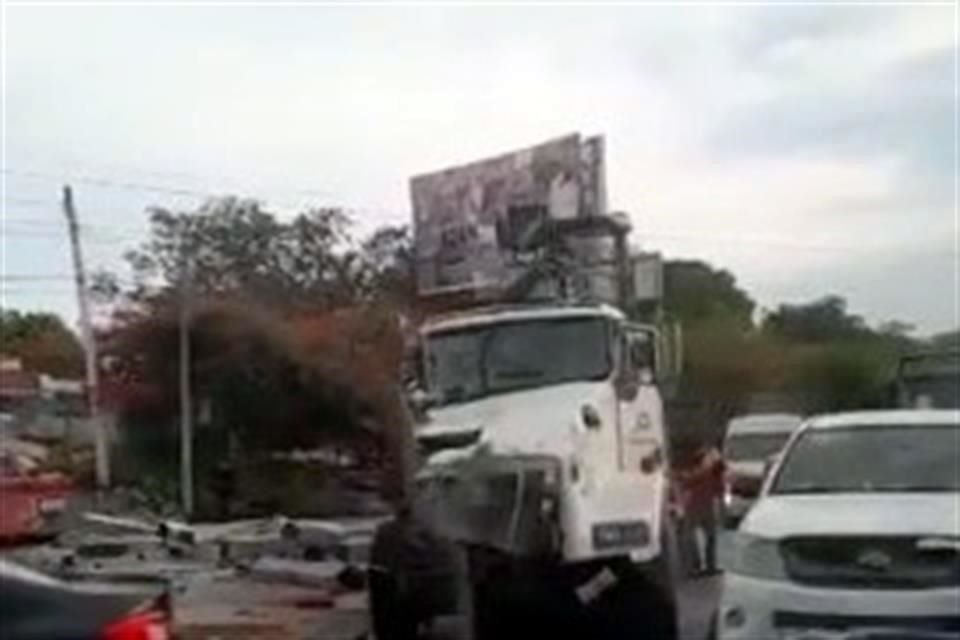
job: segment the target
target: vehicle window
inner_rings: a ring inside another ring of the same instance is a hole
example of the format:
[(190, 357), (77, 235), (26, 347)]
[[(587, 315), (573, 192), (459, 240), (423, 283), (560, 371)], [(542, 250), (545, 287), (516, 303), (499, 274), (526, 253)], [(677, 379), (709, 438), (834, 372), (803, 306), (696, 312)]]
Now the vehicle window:
[(746, 461), (763, 460), (779, 452), (790, 436), (786, 433), (778, 433), (776, 434), (758, 434), (738, 435), (727, 437), (724, 450), (726, 458), (733, 461)]
[(952, 425), (934, 426), (905, 425), (901, 426), (809, 430), (800, 437), (788, 451), (771, 491), (778, 494), (799, 493), (843, 492), (960, 491), (960, 459), (956, 456), (960, 443), (960, 428)]
[(428, 339), (428, 375), (432, 386), (446, 402), (560, 382), (603, 378), (609, 373), (611, 366), (606, 322), (598, 318), (512, 322), (432, 335)]

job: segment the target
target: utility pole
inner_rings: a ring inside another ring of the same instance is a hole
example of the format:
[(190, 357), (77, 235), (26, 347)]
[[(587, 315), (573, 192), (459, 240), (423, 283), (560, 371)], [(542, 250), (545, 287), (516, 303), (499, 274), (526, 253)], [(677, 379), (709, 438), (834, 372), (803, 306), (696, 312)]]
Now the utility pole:
[(99, 379), (97, 347), (91, 321), (86, 277), (79, 235), (79, 226), (71, 187), (67, 184), (63, 188), (63, 209), (67, 222), (71, 247), (81, 332), (85, 348), (85, 361), (86, 381), (90, 414), (94, 429), (95, 439), (96, 481), (99, 489), (109, 488), (110, 480), (109, 453), (105, 426), (99, 408)]
[[(180, 412), (181, 498), (185, 517), (189, 518), (193, 514), (194, 508), (193, 471), (193, 424), (192, 391), (190, 376), (190, 303), (192, 271), (191, 266), (191, 256), (187, 255), (186, 246), (183, 245), (181, 270), (179, 328), (179, 380)], [(185, 234), (189, 231), (185, 229), (181, 232)]]

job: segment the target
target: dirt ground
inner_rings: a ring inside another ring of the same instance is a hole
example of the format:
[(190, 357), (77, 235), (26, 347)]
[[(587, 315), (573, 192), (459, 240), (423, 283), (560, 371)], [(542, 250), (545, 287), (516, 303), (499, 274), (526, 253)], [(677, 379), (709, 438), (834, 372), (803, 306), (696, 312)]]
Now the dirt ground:
[(176, 637), (181, 640), (299, 640), (306, 639), (329, 640), (355, 640), (364, 636), (368, 628), (366, 595), (362, 593), (334, 595), (322, 590), (277, 583), (264, 583), (245, 577), (218, 577), (207, 580), (197, 579), (174, 599)]

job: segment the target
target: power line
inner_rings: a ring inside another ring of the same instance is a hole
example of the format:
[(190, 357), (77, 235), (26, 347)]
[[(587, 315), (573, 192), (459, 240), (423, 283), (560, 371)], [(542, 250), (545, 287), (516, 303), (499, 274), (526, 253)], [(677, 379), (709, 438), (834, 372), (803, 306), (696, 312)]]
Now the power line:
[[(173, 171), (166, 171), (139, 167), (132, 164), (111, 162), (107, 164), (102, 164), (94, 171), (101, 174), (105, 171), (111, 173), (118, 172), (153, 177), (158, 177), (167, 181), (171, 178), (176, 181), (182, 179), (191, 180), (195, 182), (212, 183), (212, 182), (242, 184), (251, 182), (251, 178), (242, 176), (218, 174), (203, 174), (181, 170)], [(335, 193), (327, 189), (319, 189), (315, 187), (306, 188), (298, 186), (288, 186), (281, 189), (259, 188), (260, 192), (272, 192), (276, 194), (282, 192), (289, 196), (330, 197)], [(30, 177), (40, 177), (55, 176), (54, 172), (29, 170), (19, 170), (13, 169), (14, 174), (23, 175)], [(92, 179), (108, 181), (112, 179), (89, 174), (84, 175)], [(209, 192), (203, 192), (207, 195), (217, 195)], [(64, 176), (56, 176), (59, 181)], [(192, 190), (188, 186), (183, 189)]]
[[(0, 221), (0, 228), (6, 229), (23, 227), (31, 231), (49, 228), (58, 229), (62, 228), (62, 223), (49, 219), (33, 217), (2, 217)], [(105, 231), (110, 232), (128, 232), (140, 235), (150, 227), (148, 222), (142, 225), (109, 223), (105, 222), (97, 223), (80, 223), (80, 229), (94, 231), (98, 233)]]
[[(107, 188), (140, 191), (150, 191), (174, 195), (209, 198), (217, 194), (190, 189), (130, 181), (121, 181), (87, 175), (89, 176), (69, 176), (72, 182)], [(2, 172), (11, 175), (32, 178), (56, 180), (63, 180), (64, 176), (51, 173), (32, 171), (24, 171), (7, 168)]]
[(47, 226), (51, 226), (56, 225), (56, 221), (39, 218), (2, 217), (4, 218), (0, 218), (0, 223), (6, 226), (11, 224), (16, 225), (25, 225), (32, 226), (36, 225)]
[(68, 274), (40, 274), (36, 275), (18, 274), (4, 274), (0, 273), (0, 281), (18, 282), (49, 281), (72, 280), (72, 276)]
[(3, 200), (3, 205), (14, 204), (20, 206), (54, 206), (57, 204), (52, 201), (48, 201), (37, 198), (25, 198), (6, 196)]
[(74, 289), (68, 286), (58, 287), (32, 287), (28, 288), (10, 287), (4, 284), (0, 283), (0, 294), (4, 295), (9, 294), (31, 295), (36, 294), (57, 294), (57, 295), (73, 293)]
[[(69, 181), (97, 187), (134, 191), (143, 191), (160, 193), (177, 196), (183, 196), (207, 199), (221, 197), (236, 193), (236, 189), (204, 191), (188, 187), (173, 186), (140, 181), (120, 180), (87, 174), (83, 175), (62, 175), (49, 172), (8, 168), (2, 172), (10, 175), (28, 178), (62, 181)], [(281, 199), (291, 197), (297, 198), (312, 197), (323, 194), (328, 197), (332, 194), (328, 191), (317, 189), (284, 189), (286, 195), (281, 195)], [(270, 192), (273, 190), (261, 188), (261, 192)], [(255, 200), (270, 201), (266, 198), (254, 198)], [(295, 208), (303, 207), (303, 203), (298, 203)], [(287, 206), (293, 206), (288, 201)]]

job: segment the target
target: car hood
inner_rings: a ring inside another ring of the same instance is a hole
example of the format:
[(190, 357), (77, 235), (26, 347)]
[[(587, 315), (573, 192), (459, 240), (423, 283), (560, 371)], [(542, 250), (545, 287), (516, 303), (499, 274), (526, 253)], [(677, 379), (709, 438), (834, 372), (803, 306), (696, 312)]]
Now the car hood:
[(566, 456), (572, 453), (576, 437), (568, 437), (579, 429), (579, 417), (582, 406), (589, 403), (594, 406), (604, 422), (616, 419), (611, 409), (617, 404), (611, 385), (603, 382), (576, 382), (546, 387), (529, 389), (493, 396), (470, 402), (436, 408), (430, 412), (431, 422), (420, 433), (433, 435), (480, 431), (476, 446), (484, 447), (491, 453), (521, 453)]
[(817, 535), (927, 535), (960, 536), (960, 497), (955, 493), (920, 494), (915, 493), (856, 494), (765, 496), (757, 502), (740, 528), (741, 532), (769, 538)]

